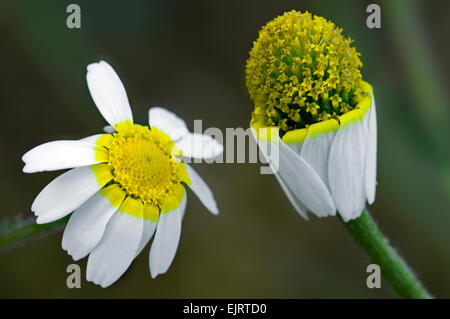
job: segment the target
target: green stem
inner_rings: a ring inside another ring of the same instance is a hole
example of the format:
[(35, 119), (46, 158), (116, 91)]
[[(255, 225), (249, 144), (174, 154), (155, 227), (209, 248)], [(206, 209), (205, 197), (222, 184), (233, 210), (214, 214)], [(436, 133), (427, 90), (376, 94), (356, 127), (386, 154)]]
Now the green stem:
[(66, 217), (51, 223), (43, 224), (36, 224), (34, 217), (31, 217), (23, 220), (23, 219), (17, 217), (11, 220), (0, 225), (0, 250), (11, 247), (17, 244), (19, 244), (27, 240), (39, 238), (39, 236), (48, 233), (52, 230), (58, 230), (62, 228), (62, 226), (66, 224), (69, 218), (69, 216)]
[(379, 265), (381, 269), (382, 278), (385, 279), (402, 298), (411, 298), (422, 299), (431, 297), (403, 260), (389, 244), (387, 238), (381, 233), (372, 217), (367, 213), (363, 212), (360, 217), (347, 223), (343, 222), (351, 235), (359, 245), (366, 253), (369, 257), (372, 263)]

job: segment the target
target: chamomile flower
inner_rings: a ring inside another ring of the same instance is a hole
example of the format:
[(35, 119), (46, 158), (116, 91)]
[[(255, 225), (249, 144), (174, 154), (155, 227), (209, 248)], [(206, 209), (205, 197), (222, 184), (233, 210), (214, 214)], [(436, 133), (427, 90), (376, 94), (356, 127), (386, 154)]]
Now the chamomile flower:
[(87, 279), (105, 288), (115, 282), (126, 270), (156, 232), (150, 251), (149, 260), (150, 273), (153, 278), (167, 271), (175, 256), (180, 237), (182, 220), (186, 207), (187, 199), (185, 185), (188, 185), (210, 212), (215, 215), (219, 213), (213, 194), (201, 177), (187, 164), (179, 159), (184, 157), (211, 158), (221, 154), (223, 146), (209, 136), (190, 133), (184, 121), (171, 112), (159, 107), (149, 109), (149, 126), (134, 124), (129, 102), (122, 82), (109, 64), (102, 61), (87, 66), (87, 82), (92, 97), (100, 112), (113, 129), (110, 134), (98, 134), (79, 140), (63, 140), (44, 143), (27, 152), (22, 158), (25, 163), (23, 171), (29, 173), (67, 169), (71, 169), (57, 177), (40, 192), (32, 204), (32, 210), (37, 217), (37, 223), (49, 223), (72, 213), (63, 233), (62, 246), (76, 261), (89, 255), (87, 266)]
[[(326, 19), (306, 13), (291, 11), (276, 18), (263, 27), (253, 45), (246, 67), (246, 82), (250, 96), (254, 103), (251, 124), (258, 143), (266, 143), (270, 146), (279, 147), (279, 165), (275, 175), (297, 212), (306, 218), (309, 211), (320, 217), (336, 215), (336, 210), (345, 222), (359, 217), (367, 201), (371, 205), (375, 200), (377, 124), (374, 95), (371, 85), (362, 80), (360, 54), (351, 46), (352, 40), (343, 36), (342, 30)], [(258, 135), (259, 128), (267, 129), (264, 136)]]

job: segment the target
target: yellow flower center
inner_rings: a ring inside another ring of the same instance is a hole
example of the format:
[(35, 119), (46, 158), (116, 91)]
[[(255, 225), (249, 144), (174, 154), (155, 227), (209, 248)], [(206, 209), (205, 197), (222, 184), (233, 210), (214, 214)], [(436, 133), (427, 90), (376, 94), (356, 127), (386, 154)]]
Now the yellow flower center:
[(176, 156), (183, 154), (175, 146), (170, 137), (155, 127), (150, 128), (146, 126), (135, 125), (127, 120), (115, 126), (117, 133), (102, 135), (97, 141), (98, 148), (96, 154), (99, 161), (107, 163), (113, 177), (111, 183), (116, 184), (125, 192), (127, 196), (139, 201), (145, 206), (151, 206), (165, 213), (178, 207), (184, 194), (184, 187), (181, 183), (191, 184), (185, 166)]
[(346, 38), (341, 34), (342, 30), (326, 19), (306, 13), (292, 11), (284, 14), (271, 21), (260, 30), (258, 39), (254, 43), (246, 67), (246, 83), (250, 96), (255, 106), (252, 116), (252, 122), (262, 126), (278, 126), (282, 134), (292, 130), (303, 128), (315, 123), (334, 118), (338, 120), (340, 116), (354, 109), (356, 105), (365, 95), (361, 87), (362, 76), (360, 72), (362, 65), (358, 53), (355, 48), (350, 46), (352, 42), (351, 38)]

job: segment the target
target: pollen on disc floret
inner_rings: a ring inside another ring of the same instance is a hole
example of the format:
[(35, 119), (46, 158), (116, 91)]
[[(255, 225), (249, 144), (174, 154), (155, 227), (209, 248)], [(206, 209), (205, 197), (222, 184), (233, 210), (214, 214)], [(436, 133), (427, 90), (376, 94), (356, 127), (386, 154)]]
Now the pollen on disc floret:
[(322, 17), (312, 15), (308, 12), (302, 13), (293, 10), (278, 17), (267, 24), (260, 30), (258, 39), (254, 42), (246, 67), (246, 83), (250, 96), (255, 106), (252, 116), (252, 121), (264, 126), (278, 126), (282, 134), (288, 131), (306, 127), (311, 124), (330, 119), (335, 118), (352, 110), (365, 94), (361, 87), (362, 76), (360, 70), (362, 66), (358, 53), (355, 48), (351, 46), (352, 40), (343, 36), (342, 30)]

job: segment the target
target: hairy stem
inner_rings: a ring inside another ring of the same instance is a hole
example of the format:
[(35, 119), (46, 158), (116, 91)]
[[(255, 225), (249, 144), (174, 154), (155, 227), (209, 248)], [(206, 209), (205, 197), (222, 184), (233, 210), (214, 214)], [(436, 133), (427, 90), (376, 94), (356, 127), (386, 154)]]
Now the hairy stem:
[(411, 298), (422, 299), (431, 297), (421, 283), (415, 276), (411, 270), (403, 260), (390, 245), (386, 237), (381, 232), (372, 218), (367, 212), (363, 212), (360, 217), (347, 223), (343, 222), (350, 234), (369, 257), (372, 263), (379, 265), (381, 270), (382, 278), (386, 280), (398, 294), (401, 298)]
[(69, 216), (66, 217), (51, 223), (45, 224), (36, 224), (36, 220), (33, 216), (25, 219), (16, 217), (4, 223), (0, 224), (0, 251), (13, 247), (26, 241), (36, 239), (41, 237), (44, 235), (60, 229), (67, 223)]

